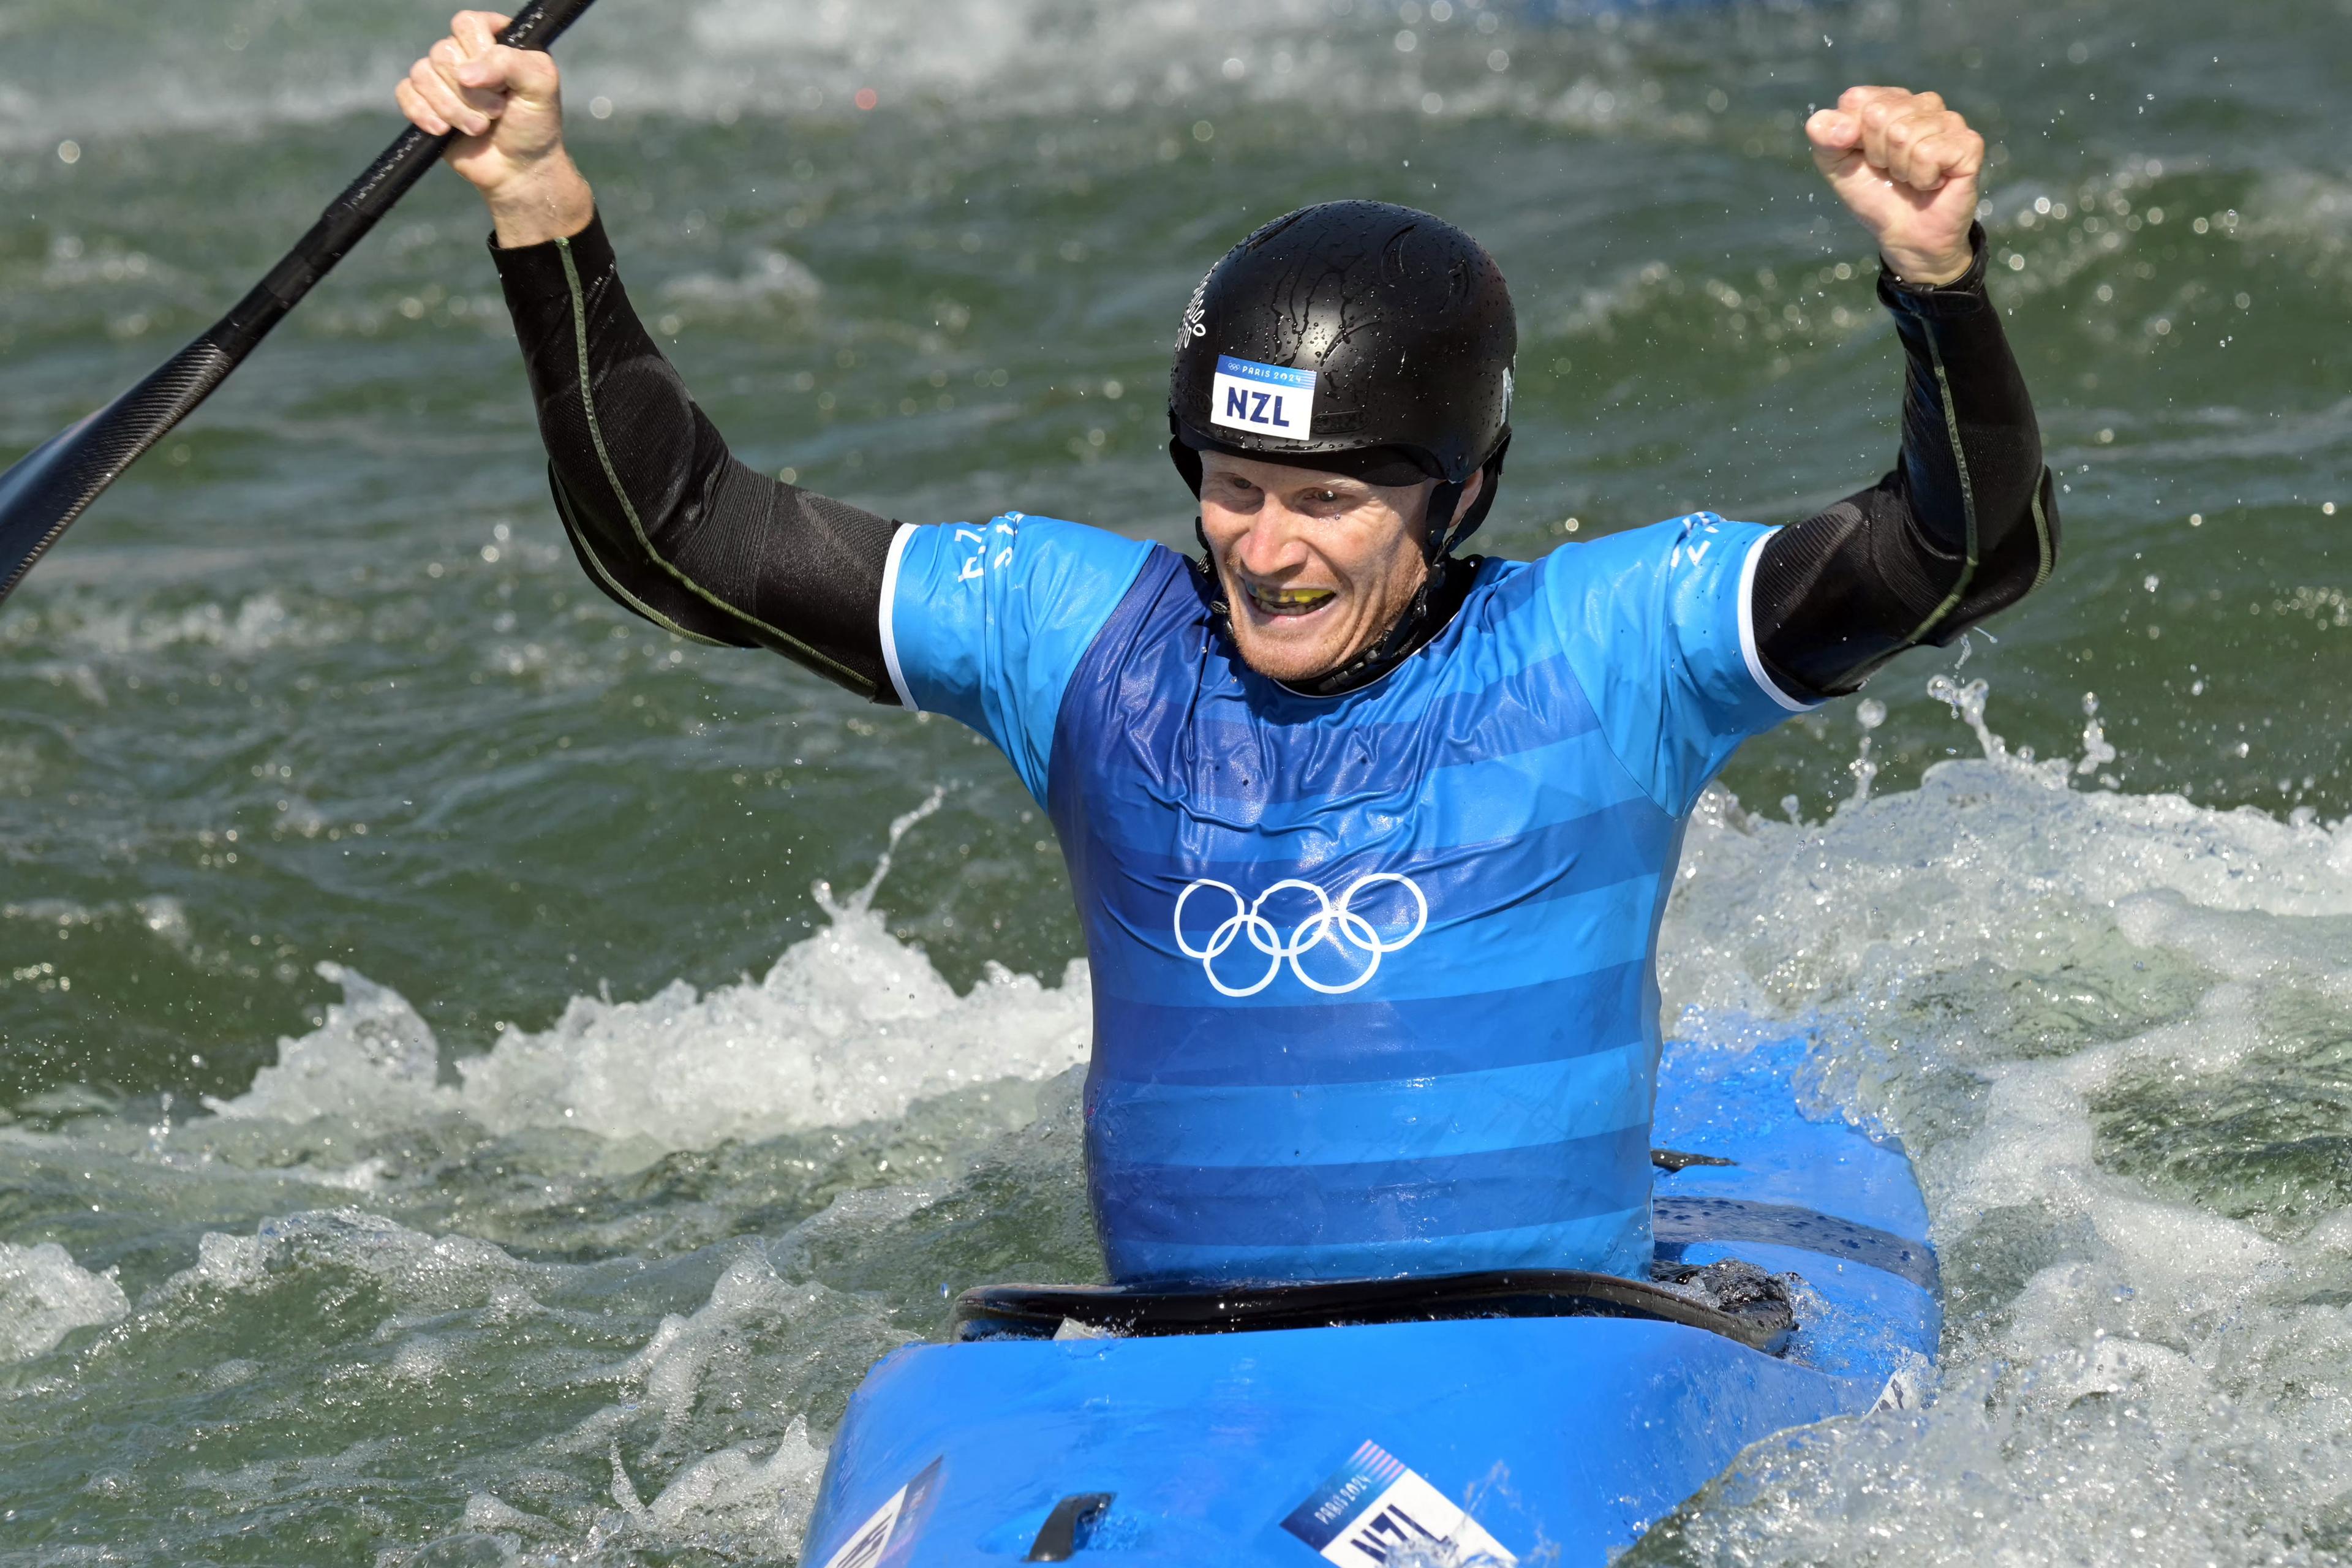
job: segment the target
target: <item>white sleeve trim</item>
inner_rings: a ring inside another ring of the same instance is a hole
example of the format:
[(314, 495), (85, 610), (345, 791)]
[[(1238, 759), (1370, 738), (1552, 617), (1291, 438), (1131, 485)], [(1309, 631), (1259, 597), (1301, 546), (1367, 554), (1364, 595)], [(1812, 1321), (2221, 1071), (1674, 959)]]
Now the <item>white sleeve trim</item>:
[[(915, 525), (902, 524), (892, 539), (888, 551), (879, 595), (878, 616), (879, 640), (888, 677), (902, 706), (910, 712), (921, 710), (911, 693), (902, 669), (894, 631), (895, 600), (904, 551), (915, 533)], [(1743, 637), (1748, 624), (1743, 607)]]
[[(1761, 659), (1756, 636), (1754, 614), (1754, 582), (1760, 557), (1772, 537), (1772, 531), (1759, 536), (1743, 563), (1738, 592), (1738, 622), (1741, 648), (1748, 672), (1757, 686), (1784, 710), (1790, 712), (1809, 711), (1823, 704), (1801, 700), (1787, 694), (1770, 676)], [(890, 647), (886, 626), (885, 644), (886, 655)], [(893, 674), (896, 679), (895, 655), (890, 655)]]

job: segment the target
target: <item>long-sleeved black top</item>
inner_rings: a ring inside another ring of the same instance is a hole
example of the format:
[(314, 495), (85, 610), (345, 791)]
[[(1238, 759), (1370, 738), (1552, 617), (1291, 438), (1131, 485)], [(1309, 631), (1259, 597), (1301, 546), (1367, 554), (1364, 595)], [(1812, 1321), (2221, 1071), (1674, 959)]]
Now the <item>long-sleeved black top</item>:
[[(881, 652), (878, 608), (894, 521), (754, 472), (734, 458), (632, 310), (600, 217), (571, 239), (494, 252), (534, 391), (558, 511), (585, 570), (615, 602), (655, 623), (698, 641), (775, 650), (878, 702), (897, 702)], [(1979, 230), (1971, 270), (1950, 286), (1914, 288), (1882, 273), (1878, 295), (1894, 315), (1907, 363), (1900, 460), (1878, 483), (1771, 537), (1755, 574), (1753, 612), (1759, 653), (1769, 671), (1793, 696), (1848, 693), (1906, 647), (1946, 643), (2041, 584), (2055, 562), (2059, 525), (2030, 397), (1984, 284), (1985, 246)]]

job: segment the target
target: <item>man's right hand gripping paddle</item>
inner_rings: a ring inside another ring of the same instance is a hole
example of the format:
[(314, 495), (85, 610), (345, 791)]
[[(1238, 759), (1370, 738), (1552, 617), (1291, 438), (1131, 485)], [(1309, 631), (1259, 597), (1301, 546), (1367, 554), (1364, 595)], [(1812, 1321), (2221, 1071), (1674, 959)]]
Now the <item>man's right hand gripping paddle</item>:
[(415, 63), (394, 91), (400, 107), (419, 130), (449, 138), (443, 159), (481, 193), (491, 212), (499, 246), (514, 248), (578, 234), (593, 215), (593, 196), (563, 145), (560, 73), (554, 61), (543, 52), (502, 45), (498, 36), (509, 24), (506, 16), (467, 10), (454, 16), (450, 33)]

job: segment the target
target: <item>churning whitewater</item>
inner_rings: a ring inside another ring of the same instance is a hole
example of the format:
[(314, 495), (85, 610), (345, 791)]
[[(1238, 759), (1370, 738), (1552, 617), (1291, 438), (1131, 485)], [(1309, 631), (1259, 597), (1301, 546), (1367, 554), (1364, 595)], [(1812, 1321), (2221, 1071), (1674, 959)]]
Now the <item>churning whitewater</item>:
[[(1303, 203), (1352, 195), (1427, 207), (1478, 236), (1509, 277), (1522, 327), (1509, 474), (1480, 548), (1519, 558), (1695, 510), (1787, 521), (1872, 481), (1895, 452), (1899, 362), (1858, 233), (1822, 205), (1799, 125), (1855, 80), (1939, 89), (1989, 136), (1991, 284), (2033, 391), (2067, 531), (2056, 575), (2016, 613), (1744, 748), (1694, 823), (1662, 940), (1667, 1034), (1706, 1052), (1804, 1036), (1817, 1108), (1900, 1136), (1926, 1185), (1949, 1299), (1942, 1365), (1918, 1402), (1755, 1449), (1630, 1554), (1640, 1565), (2352, 1563), (2352, 413), (2338, 352), (2352, 309), (2352, 204), (2336, 104), (2352, 65), (2352, 0), (2276, 0), (2259, 13), (2184, 0), (1780, 0), (1616, 8), (1548, 1), (604, 0), (562, 45), (573, 141), (646, 321), (746, 462), (919, 523), (1024, 510), (1190, 548), (1193, 511), (1165, 459), (1167, 342), (1192, 288), (1237, 234)], [(946, 1332), (950, 1294), (988, 1281), (1100, 1279), (1078, 1156), (1089, 982), (1052, 829), (998, 755), (951, 723), (875, 710), (769, 657), (692, 647), (614, 610), (566, 548), (475, 197), (436, 174), (199, 412), (118, 483), (0, 613), (0, 1565), (699, 1563), (794, 1560), (830, 1434), (877, 1356)], [(127, 386), (243, 293), (395, 128), (388, 88), (450, 7), (319, 0), (0, 0), (0, 464)]]
[[(758, 980), (620, 1003), (576, 997), (547, 1032), (510, 1032), (441, 1083), (431, 1030), (396, 993), (340, 970), (344, 1000), (215, 1113), (140, 1126), (103, 1113), (0, 1136), (16, 1183), (78, 1182), (96, 1210), (147, 1206), (194, 1232), (196, 1261), (131, 1292), (50, 1244), (0, 1255), (13, 1426), (47, 1422), (58, 1469), (88, 1465), (91, 1514), (170, 1505), (183, 1552), (206, 1552), (281, 1511), (408, 1521), (397, 1563), (789, 1553), (812, 1499), (825, 1433), (874, 1354), (944, 1329), (946, 1290), (1002, 1275), (1094, 1279), (1072, 1118), (1087, 1002), (1083, 964), (1051, 987), (999, 971), (961, 995), (874, 913), (870, 883)], [(1981, 721), (1982, 757), (1936, 764), (1916, 790), (1853, 800), (1823, 822), (1775, 821), (1713, 791), (1695, 828), (1664, 941), (1665, 989), (1677, 1036), (1727, 1053), (1804, 1030), (1820, 1106), (1902, 1137), (1922, 1167), (1952, 1297), (1947, 1363), (1925, 1408), (1834, 1424), (1766, 1446), (1636, 1551), (1641, 1562), (2324, 1561), (2323, 1499), (2352, 1483), (2352, 1420), (2333, 1391), (2352, 1339), (2352, 1193), (2330, 1142), (2339, 1082), (2307, 1052), (2352, 1012), (2352, 834), (2079, 785), (2074, 761), (2014, 756)], [(123, 1443), (126, 1427), (171, 1414), (193, 1437), (188, 1452)], [(2294, 1152), (2250, 1162), (2251, 1122)]]

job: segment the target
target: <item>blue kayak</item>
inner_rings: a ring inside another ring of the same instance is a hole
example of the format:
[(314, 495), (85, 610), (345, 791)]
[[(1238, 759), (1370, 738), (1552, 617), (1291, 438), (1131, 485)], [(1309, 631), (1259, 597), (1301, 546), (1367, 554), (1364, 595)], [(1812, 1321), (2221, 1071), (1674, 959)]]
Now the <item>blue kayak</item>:
[(1940, 1286), (1917, 1180), (1900, 1146), (1801, 1109), (1801, 1040), (1737, 1051), (1672, 1046), (1661, 1068), (1654, 1211), (1659, 1265), (1654, 1281), (1552, 1270), (1182, 1292), (1009, 1286), (969, 1291), (959, 1304), (959, 1342), (903, 1347), (879, 1363), (853, 1398), (833, 1447), (801, 1560), (811, 1568), (886, 1568), (1022, 1561), (1312, 1568), (1312, 1563), (1602, 1565), (1759, 1439), (1789, 1428), (1906, 1400), (1933, 1359), (1940, 1326)]

